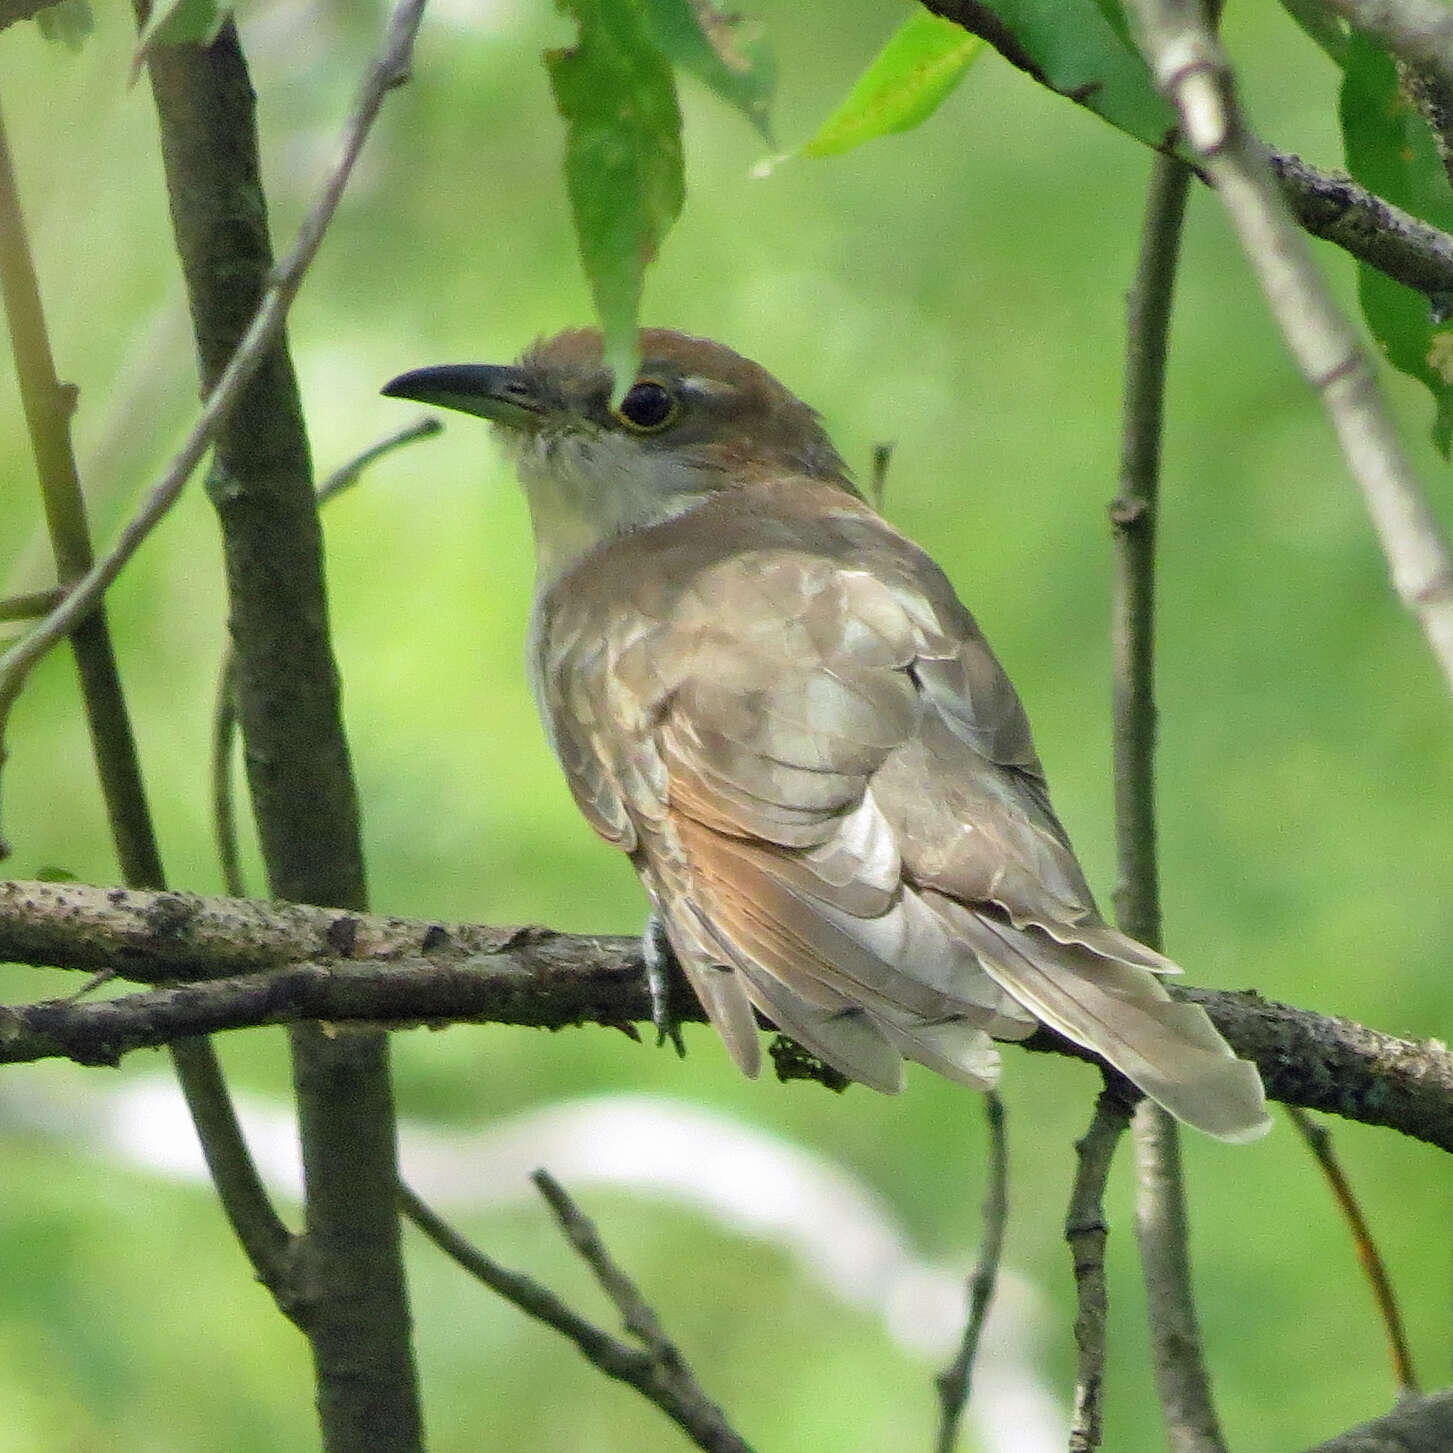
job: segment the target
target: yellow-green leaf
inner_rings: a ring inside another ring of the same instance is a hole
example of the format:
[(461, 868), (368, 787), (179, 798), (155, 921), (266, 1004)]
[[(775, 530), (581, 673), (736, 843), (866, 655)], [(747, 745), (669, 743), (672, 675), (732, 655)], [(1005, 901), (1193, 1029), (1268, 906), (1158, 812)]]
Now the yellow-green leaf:
[(921, 10), (897, 30), (850, 91), (845, 101), (802, 148), (803, 154), (818, 157), (844, 152), (877, 137), (913, 128), (931, 115), (953, 90), (984, 47), (984, 40), (941, 17)]

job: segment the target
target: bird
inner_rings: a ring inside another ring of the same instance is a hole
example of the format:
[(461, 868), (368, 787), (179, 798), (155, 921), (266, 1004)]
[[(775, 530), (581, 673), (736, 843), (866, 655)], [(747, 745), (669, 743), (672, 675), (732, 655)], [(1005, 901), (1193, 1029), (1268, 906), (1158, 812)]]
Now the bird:
[(904, 1087), (906, 1058), (977, 1089), (995, 1085), (1001, 1066), (993, 1041), (1023, 1040), (1042, 1024), (1096, 1054), (1178, 1119), (1224, 1141), (1251, 1141), (1270, 1127), (1257, 1067), (1236, 1056), (1199, 1005), (1171, 998), (1159, 980), (1178, 965), (1104, 922), (1050, 798), (1023, 704), (976, 622), (934, 560), (865, 501), (817, 414), (761, 366), (716, 342), (654, 327), (639, 331), (640, 371), (619, 389), (597, 329), (575, 328), (534, 344), (514, 363), (421, 367), (391, 380), (382, 393), (486, 418), (512, 458), (528, 503), (538, 568), (528, 647), (531, 681), (546, 732), (579, 808), (600, 838), (629, 855), (652, 906), (643, 945), (661, 1025), (664, 978), (674, 957), (738, 1067), (759, 1073), (759, 1013), (844, 1077), (891, 1094)]

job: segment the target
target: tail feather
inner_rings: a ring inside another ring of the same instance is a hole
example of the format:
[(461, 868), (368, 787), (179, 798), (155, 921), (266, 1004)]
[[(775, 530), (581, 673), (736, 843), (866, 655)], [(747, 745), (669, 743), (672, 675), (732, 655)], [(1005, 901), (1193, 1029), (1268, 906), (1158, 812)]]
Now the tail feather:
[(972, 947), (986, 971), (1051, 1028), (1103, 1056), (1150, 1097), (1181, 1120), (1216, 1137), (1237, 1142), (1256, 1139), (1270, 1128), (1261, 1081), (1255, 1065), (1237, 1058), (1200, 1006), (1172, 1000), (1152, 974), (1127, 959), (1107, 958), (1079, 944), (1066, 944), (1032, 928), (1019, 928), (949, 902), (953, 929)]

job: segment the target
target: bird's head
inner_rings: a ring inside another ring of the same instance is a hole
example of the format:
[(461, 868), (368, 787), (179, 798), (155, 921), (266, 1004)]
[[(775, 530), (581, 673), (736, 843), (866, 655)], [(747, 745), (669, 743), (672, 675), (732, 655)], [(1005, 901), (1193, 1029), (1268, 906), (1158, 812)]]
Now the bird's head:
[(662, 329), (641, 330), (641, 370), (616, 407), (611, 404), (614, 378), (602, 361), (602, 337), (595, 329), (580, 329), (534, 344), (514, 365), (448, 365), (407, 372), (385, 386), (384, 394), (464, 411), (491, 420), (514, 457), (531, 509), (542, 578), (553, 578), (602, 540), (676, 516), (715, 493), (772, 480), (810, 479), (831, 481), (852, 492), (845, 468), (815, 413), (759, 366), (717, 343)]

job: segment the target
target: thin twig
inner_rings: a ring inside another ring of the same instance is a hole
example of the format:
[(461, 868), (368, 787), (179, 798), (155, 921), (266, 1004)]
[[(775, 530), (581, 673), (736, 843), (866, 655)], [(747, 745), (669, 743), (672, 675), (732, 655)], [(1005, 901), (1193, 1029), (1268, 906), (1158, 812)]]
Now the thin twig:
[(269, 1289), (283, 1314), (297, 1318), (297, 1294), (293, 1256), (296, 1245), (293, 1235), (274, 1208), (251, 1155), (214, 1048), (208, 1038), (196, 1037), (173, 1042), (170, 1047), (173, 1064), (220, 1204), (259, 1281)]
[[(1112, 618), (1114, 689), (1114, 771), (1119, 878), (1115, 896), (1117, 919), (1122, 929), (1158, 950), (1162, 943), (1155, 807), (1155, 548), (1163, 426), (1165, 369), (1179, 244), (1190, 178), (1190, 169), (1172, 157), (1158, 156), (1153, 161), (1136, 276), (1128, 308), (1126, 370), (1119, 494), (1110, 511), (1115, 541), (1115, 585)], [(1147, 1291), (1147, 1309), (1158, 1396), (1172, 1453), (1224, 1453), (1196, 1316), (1190, 1266), (1188, 1223), (1177, 1126), (1169, 1116), (1146, 1100), (1137, 1111), (1133, 1130), (1138, 1164), (1136, 1234)]]
[[(1431, 297), (1453, 291), (1453, 237), (1370, 192), (1344, 175), (1322, 172), (1296, 156), (1274, 151), (1267, 152), (1284, 194), (1301, 226), (1389, 277)], [(1094, 88), (1058, 91), (993, 8), (979, 0), (923, 0), (927, 8), (987, 40), (1007, 60), (1043, 86), (1078, 104), (1089, 104)], [(1326, 0), (1330, 4), (1354, 4), (1360, 0)], [(1301, 0), (1296, 8), (1316, 4), (1318, 0)]]
[(981, 1335), (994, 1296), (1008, 1217), (1008, 1154), (1003, 1101), (997, 1091), (989, 1090), (983, 1098), (989, 1142), (989, 1181), (983, 1208), (983, 1231), (979, 1255), (967, 1284), (969, 1308), (961, 1343), (953, 1362), (935, 1379), (941, 1410), (935, 1453), (953, 1453), (970, 1393), (972, 1374)]
[(317, 499), (320, 506), (332, 500), (356, 484), (366, 470), (380, 459), (404, 446), (441, 433), (444, 427), (442, 421), (433, 416), (427, 416), (385, 435), (327, 476), (317, 488)]
[[(70, 430), (76, 399), (75, 387), (60, 382), (56, 369), (6, 136), (0, 122), (0, 279), (19, 387), (59, 584), (65, 595), (55, 609), (58, 613), (92, 564), (92, 547)], [(123, 876), (133, 885), (157, 888), (164, 886), (163, 869), (142, 781), (136, 744), (111, 637), (102, 612), (89, 613), (71, 639), (97, 771)], [(0, 758), (3, 762), (3, 711), (0, 707)], [(0, 840), (0, 857), (7, 850)]]
[(1076, 1143), (1077, 1168), (1065, 1225), (1065, 1236), (1071, 1250), (1076, 1288), (1077, 1310), (1074, 1327), (1078, 1356), (1074, 1410), (1068, 1443), (1069, 1453), (1094, 1453), (1101, 1443), (1101, 1418), (1108, 1305), (1104, 1261), (1108, 1230), (1103, 1207), (1103, 1194), (1115, 1150), (1130, 1120), (1129, 1106), (1117, 1092), (1109, 1087), (1098, 1096), (1092, 1121), (1084, 1137)]
[(1453, 562), (1445, 536), (1405, 456), (1380, 394), (1370, 360), (1352, 327), (1333, 304), (1268, 167), (1264, 151), (1241, 123), (1226, 55), (1206, 22), (1202, 0), (1131, 0), (1143, 52), (1159, 87), (1178, 109), (1186, 139), (1213, 182), (1298, 367), (1323, 404), (1378, 535), (1398, 597), (1419, 622), (1449, 687), (1453, 689)]
[[(246, 890), (238, 842), (233, 775), (233, 750), (237, 721), (234, 681), (235, 653), (229, 641), (223, 650), (214, 705), (211, 738), (211, 788), (214, 838), (226, 893), (236, 897), (245, 896)], [(443, 423), (435, 417), (425, 417), (380, 439), (328, 476), (315, 492), (320, 507), (355, 484), (370, 465), (395, 449), (442, 432)]]
[(1181, 229), (1190, 179), (1189, 169), (1172, 158), (1157, 156), (1153, 162), (1137, 270), (1128, 305), (1125, 384), (1118, 495), (1109, 509), (1115, 547), (1111, 622), (1113, 690), (1115, 814), (1119, 878), (1114, 897), (1119, 927), (1141, 941), (1158, 948), (1161, 936), (1154, 794), (1156, 711), (1154, 697), (1155, 555), (1168, 334)]
[(1136, 1109), (1133, 1136), (1137, 1161), (1136, 1236), (1146, 1288), (1153, 1368), (1171, 1453), (1227, 1453), (1213, 1401), (1192, 1288), (1186, 1191), (1180, 1156), (1179, 1126), (1159, 1107), (1146, 1099)]
[(46, 615), (56, 607), (64, 596), (64, 591), (58, 587), (19, 595), (0, 601), (0, 621), (18, 621), (32, 619)]
[(124, 526), (114, 546), (77, 580), (63, 601), (37, 626), (0, 657), (0, 765), (4, 759), (4, 732), (13, 704), (28, 674), (38, 661), (94, 611), (103, 594), (175, 501), (236, 403), (242, 390), (273, 345), (290, 306), (330, 224), (355, 163), (385, 95), (406, 78), (413, 41), (426, 0), (400, 0), (391, 14), (384, 43), (368, 74), (346, 124), (339, 153), (287, 256), (275, 268), (268, 288), (225, 370), (209, 393), (196, 424), (175, 457), (149, 491), (137, 513)]
[[(62, 595), (93, 563), (89, 529), (70, 437), (74, 392), (58, 380), (4, 132), (0, 125), (0, 275), (21, 389)], [(213, 1048), (204, 1038), (187, 1038), (170, 1043), (171, 1058), (223, 1208), (254, 1270), (287, 1311), (290, 1235), (269, 1201), (247, 1147)], [(102, 610), (97, 608), (70, 634), (111, 831), (124, 877), (132, 887), (162, 890), (165, 880), (117, 664)]]
[(1289, 1106), (1289, 1114), (1320, 1167), (1349, 1227), (1359, 1261), (1367, 1277), (1385, 1329), (1393, 1371), (1401, 1395), (1417, 1395), (1419, 1388), (1398, 1305), (1386, 1268), (1357, 1199), (1336, 1157), (1329, 1132), (1300, 1107)]
[(500, 1265), (459, 1234), (407, 1186), (399, 1185), (399, 1208), (431, 1242), (482, 1283), (526, 1313), (570, 1339), (590, 1363), (604, 1373), (635, 1388), (682, 1428), (698, 1447), (710, 1453), (752, 1453), (748, 1444), (730, 1427), (720, 1409), (702, 1391), (676, 1346), (666, 1337), (655, 1314), (632, 1283), (615, 1265), (595, 1228), (554, 1179), (541, 1169), (533, 1177), (574, 1249), (581, 1255), (620, 1311), (627, 1330), (643, 1346), (635, 1347), (595, 1326), (533, 1278)]

